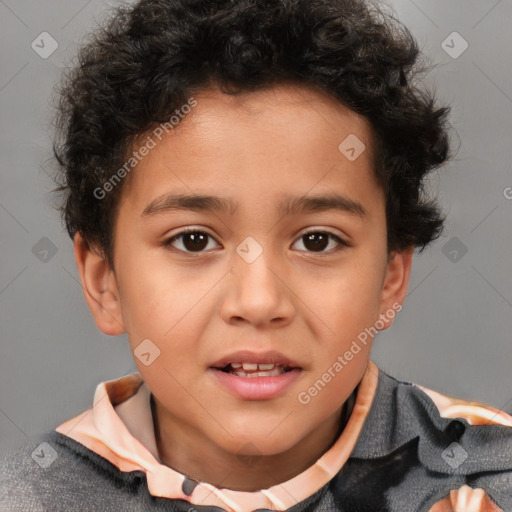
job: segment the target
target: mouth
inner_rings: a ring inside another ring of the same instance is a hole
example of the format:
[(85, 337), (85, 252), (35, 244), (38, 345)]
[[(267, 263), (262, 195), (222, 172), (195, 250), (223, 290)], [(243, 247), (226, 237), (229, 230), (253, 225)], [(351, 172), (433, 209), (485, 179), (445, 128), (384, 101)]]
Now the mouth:
[(298, 362), (275, 350), (270, 350), (260, 353), (249, 350), (239, 350), (225, 356), (210, 364), (209, 373), (217, 385), (232, 395), (243, 400), (268, 400), (280, 398), (287, 392), (302, 375), (303, 369)]
[(234, 362), (228, 364), (223, 367), (214, 367), (216, 370), (233, 375), (246, 378), (265, 377), (276, 377), (292, 371), (296, 368), (290, 366), (272, 363), (248, 363)]
[(292, 367), (284, 364), (266, 363), (230, 363), (221, 367), (209, 367), (210, 374), (216, 383), (223, 389), (239, 399), (256, 401), (276, 399), (283, 396), (300, 377), (303, 369), (296, 367)]

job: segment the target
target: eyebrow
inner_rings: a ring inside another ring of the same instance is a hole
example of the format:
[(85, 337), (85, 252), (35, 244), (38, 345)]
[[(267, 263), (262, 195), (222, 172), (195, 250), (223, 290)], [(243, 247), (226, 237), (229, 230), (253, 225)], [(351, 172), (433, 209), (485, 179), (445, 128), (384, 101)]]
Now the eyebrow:
[[(237, 202), (230, 198), (207, 195), (183, 194), (168, 194), (156, 198), (146, 206), (141, 216), (146, 217), (180, 210), (187, 211), (206, 211), (226, 213), (233, 216), (239, 212), (239, 206)], [(362, 217), (367, 216), (367, 211), (360, 203), (345, 196), (334, 194), (327, 195), (301, 196), (285, 195), (276, 205), (276, 210), (279, 215), (284, 216), (296, 215), (300, 213), (309, 213), (333, 210), (348, 213)]]

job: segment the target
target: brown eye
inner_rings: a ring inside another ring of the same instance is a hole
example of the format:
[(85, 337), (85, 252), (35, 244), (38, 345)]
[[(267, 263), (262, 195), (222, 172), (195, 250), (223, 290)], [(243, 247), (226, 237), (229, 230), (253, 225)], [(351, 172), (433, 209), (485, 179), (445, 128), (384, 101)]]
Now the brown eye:
[[(212, 236), (203, 231), (191, 229), (179, 233), (164, 242), (164, 246), (171, 246), (177, 250), (186, 253), (200, 253), (213, 248), (208, 246), (209, 239), (214, 240)], [(335, 234), (325, 231), (312, 231), (301, 236), (296, 243), (302, 241), (306, 252), (310, 252), (322, 254), (336, 251), (341, 247), (347, 247), (350, 245)], [(334, 247), (331, 245), (334, 240)]]
[[(165, 246), (172, 246), (184, 252), (203, 252), (208, 245), (208, 239), (213, 239), (210, 235), (202, 231), (196, 230), (188, 230), (177, 234), (164, 243)], [(176, 247), (173, 245), (175, 241), (181, 242), (181, 247)]]
[[(307, 233), (301, 236), (298, 241), (302, 241), (306, 251), (311, 252), (319, 252), (317, 253), (330, 252), (332, 246), (328, 251), (324, 251), (329, 245), (330, 240), (334, 240), (338, 245), (344, 246), (348, 246), (348, 243), (332, 233), (324, 231), (312, 231), (314, 232)], [(334, 251), (335, 250), (340, 247), (334, 247)]]

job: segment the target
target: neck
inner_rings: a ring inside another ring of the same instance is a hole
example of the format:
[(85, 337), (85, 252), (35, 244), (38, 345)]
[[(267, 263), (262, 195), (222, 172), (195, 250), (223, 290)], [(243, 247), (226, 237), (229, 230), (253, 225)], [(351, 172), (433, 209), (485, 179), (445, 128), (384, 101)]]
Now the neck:
[(250, 492), (269, 488), (293, 478), (313, 465), (324, 453), (330, 449), (342, 433), (351, 415), (358, 387), (342, 406), (318, 428), (303, 439), (289, 450), (271, 455), (242, 455), (225, 451), (199, 432), (183, 426), (164, 417), (165, 411), (151, 394), (151, 404), (157, 447), (161, 463), (194, 480), (208, 483), (219, 488)]

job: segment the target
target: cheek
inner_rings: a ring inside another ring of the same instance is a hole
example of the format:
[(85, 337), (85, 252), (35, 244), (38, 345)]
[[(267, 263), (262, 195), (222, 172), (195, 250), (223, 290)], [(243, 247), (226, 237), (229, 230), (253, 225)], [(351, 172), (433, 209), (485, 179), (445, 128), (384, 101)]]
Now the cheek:
[(340, 349), (330, 356), (329, 360), (322, 366), (320, 370), (305, 381), (297, 397), (301, 414), (301, 423), (311, 429), (333, 414), (338, 414), (340, 409), (358, 384), (363, 376), (367, 366), (368, 354), (368, 349), (364, 347), (357, 354), (353, 354), (350, 361), (344, 360), (344, 350)]
[(119, 255), (119, 272), (121, 303), (126, 322), (130, 323), (133, 330), (141, 326), (147, 328), (151, 325), (151, 330), (157, 332), (161, 335), (169, 330), (186, 309), (189, 302), (193, 300), (193, 289), (189, 287), (190, 282), (184, 273), (173, 267), (166, 261), (163, 249), (157, 248), (151, 250), (138, 248), (136, 244), (124, 241), (120, 244), (123, 248)]
[(361, 260), (342, 265), (325, 279), (320, 281), (309, 282), (308, 289), (304, 291), (308, 299), (307, 303), (314, 313), (327, 324), (336, 335), (345, 338), (349, 335), (358, 334), (354, 330), (360, 329), (372, 323), (378, 317), (382, 277), (379, 264), (374, 261), (369, 262)]
[[(207, 294), (209, 282), (200, 283), (178, 271), (141, 263), (134, 256), (122, 269), (123, 281), (120, 288), (123, 317), (132, 351), (136, 356), (143, 341), (149, 339), (154, 346), (145, 342), (158, 356), (150, 366), (144, 366), (138, 359), (136, 362), (143, 377), (158, 370), (165, 377), (165, 368), (174, 373), (191, 372), (196, 362), (190, 360), (190, 353), (196, 350), (195, 345), (204, 327), (205, 318), (209, 318), (204, 309), (209, 303), (200, 299)], [(187, 347), (186, 352), (182, 347)]]

